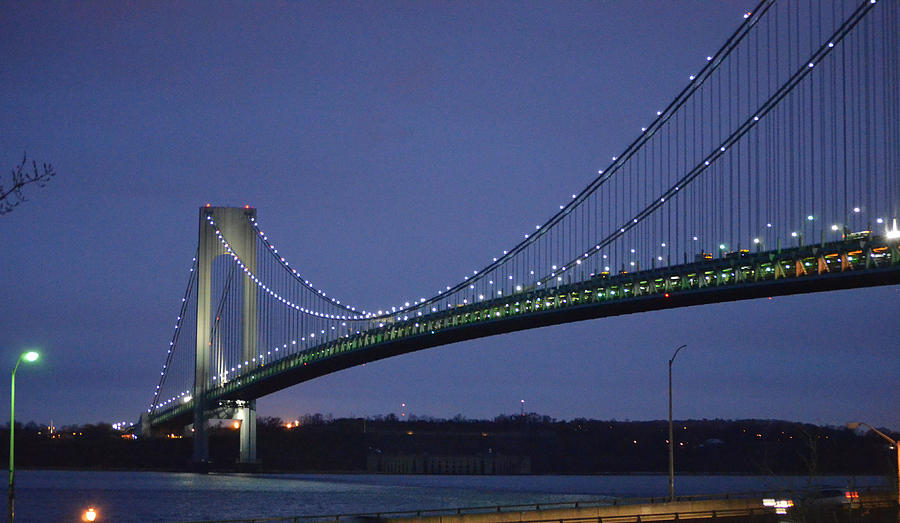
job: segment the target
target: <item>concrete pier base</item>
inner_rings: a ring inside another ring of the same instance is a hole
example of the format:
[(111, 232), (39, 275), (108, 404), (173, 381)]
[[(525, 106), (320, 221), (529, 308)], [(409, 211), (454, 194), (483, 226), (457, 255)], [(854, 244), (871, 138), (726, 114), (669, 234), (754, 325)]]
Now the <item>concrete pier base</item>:
[(255, 401), (248, 401), (244, 406), (237, 409), (235, 418), (240, 420), (240, 454), (238, 463), (242, 465), (257, 463), (256, 448), (256, 410)]

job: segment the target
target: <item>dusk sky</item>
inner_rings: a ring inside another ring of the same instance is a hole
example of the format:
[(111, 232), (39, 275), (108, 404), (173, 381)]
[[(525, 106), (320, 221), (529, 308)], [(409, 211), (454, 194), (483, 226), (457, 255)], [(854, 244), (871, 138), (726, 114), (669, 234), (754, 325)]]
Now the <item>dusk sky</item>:
[[(196, 248), (199, 206), (255, 206), (260, 226), (294, 268), (329, 295), (370, 308), (435, 294), (513, 244), (591, 181), (610, 156), (620, 153), (732, 33), (757, 1), (601, 2), (7, 2), (0, 4), (0, 166), (8, 173), (24, 155), (53, 164), (58, 174), (46, 188), (28, 188), (28, 200), (0, 220), (0, 368), (10, 372), (20, 352), (37, 346), (43, 358), (18, 370), (16, 420), (63, 424), (135, 421), (152, 399)], [(837, 425), (853, 420), (899, 430), (898, 286), (890, 286), (686, 308), (595, 320), (469, 341), (375, 362), (320, 378), (258, 400), (259, 415), (292, 419), (305, 413), (360, 416), (399, 413), (402, 401), (411, 415), (484, 418), (526, 410), (559, 418), (654, 420), (667, 417), (667, 362), (676, 346), (687, 344), (674, 365), (675, 418), (772, 418)], [(8, 378), (0, 379), (0, 398), (9, 396)]]

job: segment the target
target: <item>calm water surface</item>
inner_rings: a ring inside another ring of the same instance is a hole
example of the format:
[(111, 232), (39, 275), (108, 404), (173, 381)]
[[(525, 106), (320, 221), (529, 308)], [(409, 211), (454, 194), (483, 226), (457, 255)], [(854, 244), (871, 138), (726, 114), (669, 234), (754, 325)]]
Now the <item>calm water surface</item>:
[[(200, 521), (205, 520), (388, 511), (541, 503), (617, 497), (645, 497), (665, 495), (668, 491), (668, 478), (664, 475), (600, 476), (418, 476), (396, 475), (277, 475), (160, 473), (156, 472), (26, 471), (16, 473), (16, 520), (24, 522), (77, 522), (87, 506), (96, 506), (104, 522)], [(681, 494), (704, 494), (769, 490), (805, 486), (808, 478), (744, 476), (676, 476), (676, 493)], [(851, 482), (857, 486), (884, 485), (882, 477), (832, 477), (817, 478), (821, 484), (844, 486)]]

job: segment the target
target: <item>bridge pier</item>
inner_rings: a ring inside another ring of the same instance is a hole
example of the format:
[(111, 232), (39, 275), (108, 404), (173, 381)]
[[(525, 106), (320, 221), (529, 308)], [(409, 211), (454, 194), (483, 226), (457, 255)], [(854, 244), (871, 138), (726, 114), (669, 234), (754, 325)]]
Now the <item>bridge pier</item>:
[(256, 455), (256, 401), (249, 401), (244, 404), (245, 406), (238, 408), (234, 418), (240, 420), (240, 451), (238, 464), (254, 464), (257, 462)]
[(203, 413), (198, 415), (196, 406), (194, 412), (194, 422), (192, 427), (193, 431), (193, 449), (192, 460), (195, 466), (209, 463), (209, 439), (207, 429), (208, 420)]
[[(228, 254), (219, 236), (226, 238), (231, 251), (239, 257), (250, 272), (255, 272), (257, 267), (256, 234), (248, 219), (256, 217), (256, 210), (252, 208), (218, 207), (201, 207), (199, 214), (199, 230), (197, 260), (197, 295), (195, 372), (193, 392), (194, 441), (192, 462), (201, 466), (209, 462), (208, 420), (211, 419), (206, 391), (212, 386), (214, 365), (223, 365), (223, 354), (213, 354), (212, 332), (214, 313), (211, 279), (213, 261), (220, 256)], [(258, 336), (258, 313), (256, 287), (245, 274), (242, 279), (241, 355), (245, 362), (256, 361)], [(241, 463), (255, 461), (256, 449), (256, 422), (255, 401), (241, 402), (238, 412), (241, 418)]]
[(146, 437), (151, 437), (152, 433), (152, 427), (149, 414), (145, 412), (140, 415), (139, 430), (139, 436), (143, 438)]

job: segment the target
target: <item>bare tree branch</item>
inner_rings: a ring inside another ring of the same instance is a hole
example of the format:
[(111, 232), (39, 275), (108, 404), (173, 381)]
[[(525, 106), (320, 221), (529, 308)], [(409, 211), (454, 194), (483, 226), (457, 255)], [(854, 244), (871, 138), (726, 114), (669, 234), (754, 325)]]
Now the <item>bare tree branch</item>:
[(36, 161), (32, 161), (29, 169), (26, 153), (21, 163), (14, 168), (11, 173), (11, 181), (9, 186), (0, 178), (0, 216), (9, 213), (17, 206), (27, 200), (23, 191), (24, 187), (31, 183), (43, 188), (56, 173), (50, 164), (42, 164), (40, 170)]

